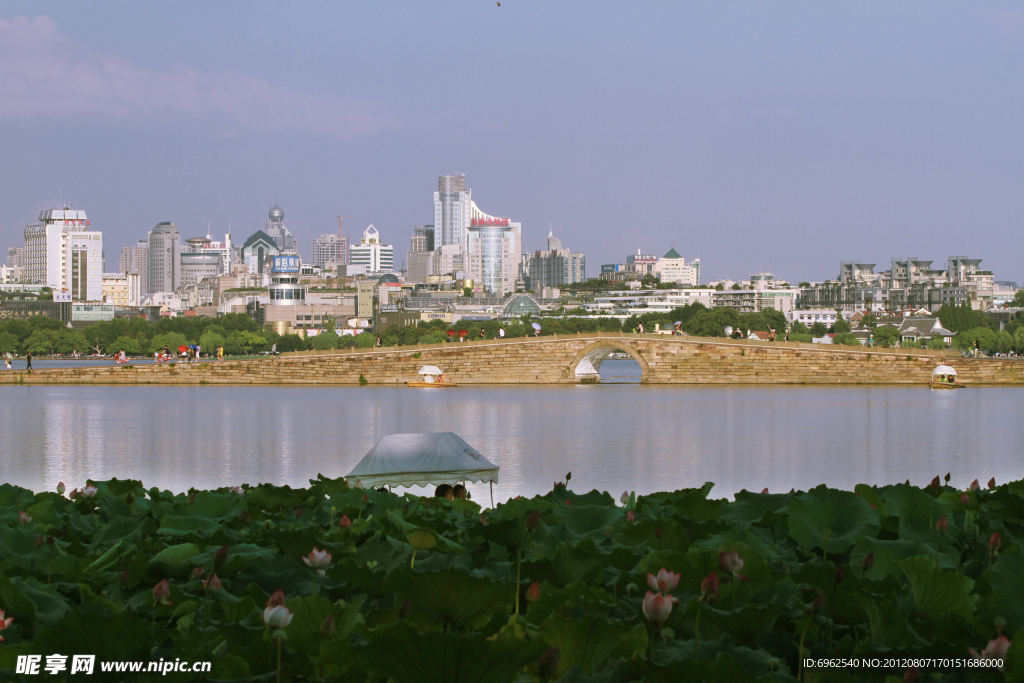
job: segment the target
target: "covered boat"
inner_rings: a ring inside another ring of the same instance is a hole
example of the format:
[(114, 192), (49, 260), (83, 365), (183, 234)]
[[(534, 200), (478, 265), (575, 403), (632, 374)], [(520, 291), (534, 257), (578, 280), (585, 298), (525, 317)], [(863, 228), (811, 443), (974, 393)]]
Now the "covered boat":
[(418, 372), (421, 378), (420, 380), (407, 381), (407, 385), (411, 387), (453, 387), (457, 384), (447, 379), (441, 369), (435, 366), (428, 365), (422, 367)]
[(945, 365), (940, 365), (933, 369), (931, 378), (930, 387), (937, 389), (951, 389), (962, 388), (966, 386), (957, 380), (957, 371), (952, 367)]
[(499, 467), (492, 463), (464, 440), (453, 432), (419, 433), (396, 434), (385, 436), (366, 454), (346, 477), (350, 482), (358, 479), (364, 487), (393, 486), (423, 486), (469, 482), (489, 482), (492, 486), (492, 506), (493, 502), (493, 484), (498, 482)]

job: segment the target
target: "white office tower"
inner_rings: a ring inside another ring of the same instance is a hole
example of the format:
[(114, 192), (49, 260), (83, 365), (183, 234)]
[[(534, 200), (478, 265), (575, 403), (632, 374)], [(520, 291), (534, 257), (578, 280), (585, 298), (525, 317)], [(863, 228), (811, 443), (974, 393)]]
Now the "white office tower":
[(341, 239), (339, 235), (331, 233), (326, 234), (321, 234), (312, 241), (312, 265), (323, 268), (329, 263), (343, 263), (341, 252)]
[(378, 232), (374, 226), (370, 225), (364, 232), (359, 244), (350, 247), (350, 264), (365, 266), (367, 274), (374, 273), (389, 273), (393, 272), (394, 261), (392, 245), (382, 245)]
[(102, 232), (89, 229), (90, 223), (84, 211), (65, 209), (43, 210), (39, 216), (40, 224), (25, 227), (25, 248), (22, 256), (24, 264), (24, 279), (27, 283), (44, 284), (57, 291), (65, 290), (71, 293), (72, 301), (102, 301), (102, 267), (103, 253)]
[(468, 275), (475, 283), (479, 283), (483, 291), (498, 296), (502, 296), (515, 290), (515, 283), (521, 259), (521, 223), (485, 214), (476, 207), (475, 203), (471, 203), (472, 215), (467, 233), (466, 259)]
[(160, 222), (148, 235), (148, 293), (164, 292), (169, 293), (174, 291), (181, 283), (181, 238), (174, 222)]
[(140, 289), (142, 293), (148, 292), (148, 239), (139, 239), (136, 247), (124, 247), (119, 257), (119, 272), (134, 274), (138, 276)]
[(467, 233), (471, 217), (471, 208), (472, 200), (471, 191), (465, 187), (465, 178), (463, 174), (439, 177), (439, 191), (434, 193), (434, 209), (435, 247), (453, 245), (458, 245), (465, 250)]

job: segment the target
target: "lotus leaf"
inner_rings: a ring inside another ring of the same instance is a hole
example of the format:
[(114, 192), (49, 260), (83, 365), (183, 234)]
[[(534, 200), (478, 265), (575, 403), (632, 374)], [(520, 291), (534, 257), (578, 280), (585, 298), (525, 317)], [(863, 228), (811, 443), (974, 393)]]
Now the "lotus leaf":
[(999, 556), (985, 576), (993, 590), (986, 598), (987, 610), (992, 618), (1001, 617), (1006, 620), (1006, 630), (1014, 632), (1024, 627), (1024, 544), (1018, 543)]
[(389, 592), (401, 592), (410, 599), (413, 619), (455, 624), (465, 628), (481, 623), (481, 616), (489, 620), (492, 612), (500, 612), (513, 596), (508, 586), (472, 576), (465, 570), (453, 567), (434, 572), (421, 572), (402, 566), (392, 571), (385, 582), (385, 589)]
[(798, 543), (808, 548), (820, 548), (829, 553), (844, 553), (856, 543), (857, 539), (864, 536), (875, 537), (880, 529), (877, 513), (870, 509), (869, 505), (853, 493), (820, 486), (794, 498), (788, 505), (789, 523), (789, 533)]
[(966, 576), (940, 570), (933, 559), (927, 556), (916, 556), (896, 562), (896, 566), (904, 573), (910, 585), (910, 601), (918, 618), (927, 621), (934, 621), (950, 614), (958, 614), (964, 616), (971, 616), (977, 596), (971, 594), (975, 582)]
[(646, 630), (640, 625), (631, 626), (591, 614), (578, 618), (573, 618), (564, 609), (551, 615), (544, 621), (540, 631), (541, 638), (550, 646), (559, 648), (560, 657), (558, 673), (562, 674), (571, 666), (578, 666), (588, 675), (610, 658), (630, 658), (647, 647), (648, 638)]
[[(922, 489), (904, 484), (881, 488), (880, 496), (889, 515), (899, 517), (898, 531), (900, 539), (930, 543), (936, 540), (939, 535), (935, 525), (943, 515), (951, 516), (952, 512), (949, 505), (931, 496)], [(947, 534), (955, 533), (955, 529), (951, 529)]]

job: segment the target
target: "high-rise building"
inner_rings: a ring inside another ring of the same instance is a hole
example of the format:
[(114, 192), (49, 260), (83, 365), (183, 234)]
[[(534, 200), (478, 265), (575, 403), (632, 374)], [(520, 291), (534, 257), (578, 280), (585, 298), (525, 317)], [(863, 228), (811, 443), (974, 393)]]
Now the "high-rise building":
[(562, 244), (558, 238), (554, 237), (553, 233), (549, 233), (547, 250), (538, 251), (529, 257), (526, 267), (526, 284), (528, 289), (539, 292), (545, 288), (557, 287), (586, 281), (585, 264), (585, 255), (581, 253), (575, 253), (563, 248)]
[(23, 261), (24, 247), (9, 247), (7, 257), (7, 266), (13, 268), (23, 268)]
[(393, 245), (382, 245), (379, 234), (375, 226), (371, 225), (364, 232), (359, 244), (350, 247), (350, 265), (364, 265), (367, 273), (393, 273), (394, 266)]
[(672, 247), (662, 258), (658, 259), (655, 270), (661, 282), (668, 283), (686, 284), (696, 288), (700, 283), (700, 259), (693, 259), (688, 266), (686, 260)]
[(224, 273), (222, 254), (208, 248), (212, 243), (209, 237), (197, 237), (186, 240), (187, 245), (181, 254), (181, 273), (179, 286), (184, 286), (197, 284), (207, 278), (215, 277)]
[(274, 206), (269, 213), (269, 220), (263, 231), (266, 234), (273, 239), (277, 248), (281, 254), (298, 254), (298, 246), (297, 241), (283, 223), (284, 213), (282, 209), (278, 206)]
[(148, 293), (164, 292), (169, 293), (174, 291), (181, 283), (181, 238), (176, 226), (173, 222), (160, 222), (148, 233), (148, 249), (147, 253), (148, 265), (147, 283)]
[(134, 274), (138, 276), (139, 286), (142, 293), (148, 293), (148, 240), (139, 239), (136, 247), (124, 247), (119, 257), (119, 272)]
[(279, 255), (280, 252), (274, 240), (263, 231), (258, 231), (247, 239), (242, 248), (242, 258), (250, 274), (261, 275), (270, 273), (270, 261), (271, 257)]
[(434, 275), (434, 226), (430, 225), (423, 226), (414, 226), (414, 232), (410, 242), (410, 250), (407, 255), (407, 271), (406, 278), (409, 283), (424, 283), (430, 275)]
[(44, 284), (56, 290), (70, 291), (73, 301), (100, 301), (102, 297), (102, 232), (87, 229), (91, 224), (84, 211), (65, 209), (43, 210), (39, 216), (40, 224), (25, 227), (25, 246), (22, 255), (23, 265), (23, 278), (27, 283)]
[(312, 264), (322, 268), (329, 263), (343, 263), (341, 256), (341, 239), (339, 235), (331, 233), (317, 235), (319, 236), (312, 240)]
[(458, 245), (464, 249), (466, 248), (466, 233), (471, 217), (472, 192), (465, 187), (465, 178), (463, 174), (439, 177), (439, 191), (434, 193), (434, 220), (435, 232), (439, 234), (440, 240), (438, 246)]
[(521, 258), (521, 223), (480, 213), (474, 202), (472, 206), (474, 216), (467, 232), (467, 249), (468, 275), (475, 283), (479, 282), (483, 291), (500, 296), (515, 290), (515, 284)]

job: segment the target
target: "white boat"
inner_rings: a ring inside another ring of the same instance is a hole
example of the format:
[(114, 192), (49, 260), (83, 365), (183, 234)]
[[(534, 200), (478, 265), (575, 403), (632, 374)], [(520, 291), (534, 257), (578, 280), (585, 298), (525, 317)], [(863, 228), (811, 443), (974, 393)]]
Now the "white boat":
[(448, 380), (441, 369), (435, 366), (423, 366), (418, 372), (422, 379), (417, 381), (408, 381), (406, 386), (418, 388), (444, 388), (457, 386), (456, 383)]
[(933, 369), (930, 384), (931, 388), (936, 389), (956, 389), (965, 387), (966, 386), (957, 379), (957, 373), (955, 369), (946, 365), (940, 365)]

